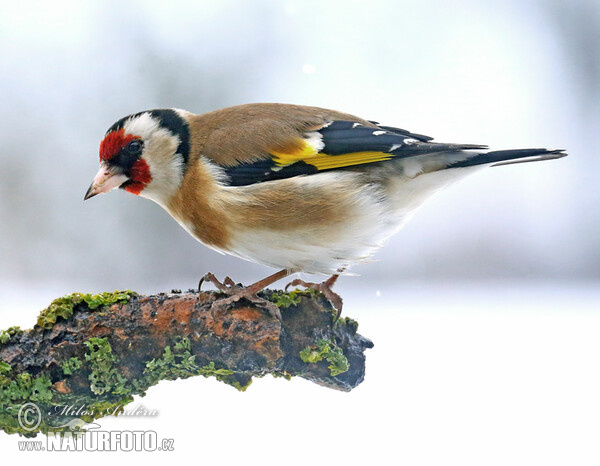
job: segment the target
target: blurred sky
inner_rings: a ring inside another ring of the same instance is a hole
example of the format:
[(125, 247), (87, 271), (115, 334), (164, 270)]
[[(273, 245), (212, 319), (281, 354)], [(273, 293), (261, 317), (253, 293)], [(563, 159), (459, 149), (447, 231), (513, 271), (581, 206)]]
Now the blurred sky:
[(496, 168), (474, 176), (431, 200), (377, 257), (380, 261), (354, 268), (364, 279), (393, 282), (410, 278), (444, 281), (452, 279), (578, 280), (597, 281), (600, 276), (600, 157), (600, 9), (598, 1), (352, 1), (113, 1), (94, 2), (0, 1), (0, 278), (5, 284), (40, 285), (52, 283), (66, 291), (133, 288), (143, 292), (193, 287), (206, 270), (247, 282), (271, 273), (270, 269), (220, 255), (198, 244), (156, 204), (120, 191), (83, 203), (82, 198), (97, 169), (99, 143), (108, 127), (121, 116), (156, 107), (180, 107), (197, 113), (248, 102), (286, 102), (328, 107), (433, 136), (439, 141), (488, 144), (497, 149), (536, 147), (566, 148), (571, 157), (552, 162)]

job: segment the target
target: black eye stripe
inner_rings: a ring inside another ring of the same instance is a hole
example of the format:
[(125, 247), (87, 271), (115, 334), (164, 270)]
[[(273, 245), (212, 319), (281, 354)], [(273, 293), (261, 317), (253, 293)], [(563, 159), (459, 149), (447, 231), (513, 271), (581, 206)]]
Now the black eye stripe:
[(109, 164), (113, 166), (121, 169), (123, 173), (129, 176), (130, 175), (130, 171), (135, 163), (140, 159), (143, 149), (143, 141), (140, 139), (136, 139), (131, 141), (120, 149), (120, 151), (113, 157), (109, 160)]
[(125, 149), (129, 154), (134, 155), (140, 155), (143, 149), (143, 141), (140, 139), (135, 139), (131, 141), (126, 145)]
[[(145, 113), (158, 120), (161, 127), (167, 129), (174, 135), (179, 136), (180, 142), (176, 152), (183, 160), (183, 173), (185, 173), (189, 159), (190, 153), (190, 137), (188, 124), (185, 119), (180, 116), (177, 112), (171, 109), (154, 109), (133, 114), (120, 119), (116, 122), (108, 129), (107, 134), (113, 131), (117, 131), (125, 127), (126, 122), (139, 116)], [(114, 159), (121, 158), (121, 154), (117, 154)]]

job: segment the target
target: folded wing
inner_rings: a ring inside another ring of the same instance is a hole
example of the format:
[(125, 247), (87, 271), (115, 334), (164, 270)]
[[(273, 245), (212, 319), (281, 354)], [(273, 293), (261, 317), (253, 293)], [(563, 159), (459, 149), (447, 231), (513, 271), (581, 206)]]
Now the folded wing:
[(265, 148), (265, 156), (259, 160), (223, 167), (231, 186), (240, 186), (304, 175), (308, 175), (331, 170), (349, 169), (360, 165), (382, 163), (397, 158), (411, 157), (430, 153), (455, 152), (471, 149), (485, 149), (487, 146), (464, 144), (443, 144), (430, 142), (432, 138), (414, 133), (398, 128), (383, 126), (369, 126), (358, 122), (339, 120), (325, 122), (319, 127), (310, 131), (300, 132), (291, 139), (289, 147)]

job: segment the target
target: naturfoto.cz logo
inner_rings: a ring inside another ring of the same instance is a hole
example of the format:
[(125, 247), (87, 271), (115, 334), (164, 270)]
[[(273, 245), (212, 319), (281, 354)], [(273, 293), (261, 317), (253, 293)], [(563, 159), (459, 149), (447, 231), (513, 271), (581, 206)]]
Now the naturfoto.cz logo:
[(102, 431), (95, 430), (83, 432), (48, 432), (46, 442), (40, 441), (19, 441), (19, 450), (24, 451), (141, 451), (174, 451), (174, 440), (165, 438), (159, 441), (156, 432), (152, 431)]
[[(59, 407), (54, 407), (56, 412), (47, 412), (48, 418), (68, 416), (68, 422), (58, 425), (50, 426), (46, 435), (46, 441), (33, 440), (19, 441), (19, 450), (24, 451), (174, 451), (174, 439), (159, 439), (155, 431), (107, 431), (97, 430), (101, 426), (96, 423), (89, 423), (78, 417), (72, 416), (84, 416), (93, 414), (88, 407), (64, 405)], [(40, 426), (42, 419), (42, 412), (36, 403), (26, 403), (20, 407), (18, 414), (18, 423), (24, 431), (34, 432)], [(156, 411), (149, 411), (142, 407), (138, 407), (133, 410), (123, 414), (133, 416), (156, 416)]]

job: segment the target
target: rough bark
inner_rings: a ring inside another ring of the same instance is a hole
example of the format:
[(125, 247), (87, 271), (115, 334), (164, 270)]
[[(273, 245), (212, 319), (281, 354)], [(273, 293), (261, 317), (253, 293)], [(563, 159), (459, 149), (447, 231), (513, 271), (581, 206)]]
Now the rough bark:
[[(265, 296), (280, 306), (282, 321), (244, 300), (228, 309), (211, 311), (214, 293), (176, 292), (143, 297), (130, 292), (90, 296), (75, 294), (60, 298), (39, 315), (37, 326), (30, 330), (9, 329), (0, 333), (0, 425), (6, 432), (27, 435), (69, 428), (121, 410), (137, 394), (143, 395), (148, 388), (161, 380), (181, 378), (197, 375), (211, 376), (244, 391), (255, 376), (261, 377), (267, 374), (286, 377), (298, 376), (330, 388), (349, 391), (363, 381), (365, 369), (364, 350), (373, 346), (370, 341), (356, 333), (357, 324), (348, 318), (334, 322), (332, 305), (319, 294), (310, 292), (264, 292)], [(33, 402), (49, 413), (35, 429), (19, 424), (18, 410), (25, 402)], [(65, 406), (85, 406), (83, 413), (58, 415), (58, 407)]]

